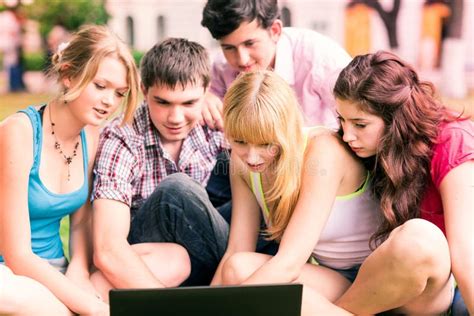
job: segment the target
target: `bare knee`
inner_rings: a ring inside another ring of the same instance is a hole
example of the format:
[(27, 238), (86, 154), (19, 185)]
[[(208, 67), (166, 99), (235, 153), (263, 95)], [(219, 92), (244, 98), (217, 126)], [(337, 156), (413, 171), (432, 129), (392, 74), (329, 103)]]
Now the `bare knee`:
[(14, 291), (10, 290), (13, 288), (11, 287), (12, 279), (15, 277), (9, 268), (3, 265), (0, 265), (0, 315), (13, 313), (17, 304), (18, 299), (14, 295)]
[(141, 243), (132, 245), (132, 249), (139, 255), (156, 278), (167, 287), (178, 286), (189, 277), (191, 270), (191, 264), (188, 252), (185, 248), (180, 245), (173, 243)]
[(419, 219), (412, 219), (395, 229), (383, 245), (385, 254), (397, 268), (405, 278), (412, 278), (421, 282), (420, 287), (426, 286), (427, 279), (439, 276), (448, 277), (450, 269), (450, 260), (448, 244), (442, 232), (433, 224), (425, 220)]
[(419, 219), (413, 219), (408, 221), (394, 230), (386, 242), (394, 259), (400, 262), (411, 262), (414, 264), (430, 264), (438, 262), (444, 257), (449, 260), (449, 250), (447, 241), (442, 232), (433, 224), (425, 220)]
[(188, 278), (190, 274), (191, 270), (191, 264), (188, 252), (185, 248), (177, 244), (175, 248), (170, 254), (170, 266), (172, 270), (170, 274), (170, 278), (165, 282), (167, 286), (178, 286)]
[[(58, 300), (45, 286), (38, 282), (27, 277), (15, 275), (11, 273), (3, 274), (0, 271), (0, 314), (37, 315), (71, 315), (71, 314), (67, 307)], [(28, 305), (24, 303), (28, 301)]]
[(255, 261), (255, 253), (242, 252), (234, 254), (229, 258), (225, 262), (222, 269), (223, 284), (240, 284), (244, 282), (259, 266)]

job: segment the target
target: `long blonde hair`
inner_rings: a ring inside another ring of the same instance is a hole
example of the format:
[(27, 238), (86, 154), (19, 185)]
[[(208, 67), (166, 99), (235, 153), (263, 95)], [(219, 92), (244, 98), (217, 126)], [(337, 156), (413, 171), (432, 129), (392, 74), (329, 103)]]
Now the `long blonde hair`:
[(301, 173), (304, 155), (303, 149), (304, 145), (303, 129), (303, 121), (293, 89), (278, 75), (270, 71), (257, 71), (242, 74), (236, 79), (227, 92), (224, 99), (224, 132), (228, 138), (237, 139), (254, 144), (272, 144), (278, 146), (279, 150), (271, 169), (275, 174), (275, 179), (268, 191), (266, 198), (268, 202), (273, 203), (273, 207), (269, 211), (269, 225), (267, 232), (269, 239), (280, 240), (292, 214), (299, 196), (301, 184)]
[(65, 92), (61, 98), (65, 101), (71, 101), (77, 98), (94, 77), (96, 75), (99, 65), (105, 57), (114, 57), (121, 61), (127, 70), (127, 81), (129, 89), (125, 103), (125, 109), (124, 122), (128, 122), (132, 119), (137, 103), (139, 83), (137, 68), (135, 62), (127, 45), (105, 26), (93, 25), (86, 25), (73, 35), (69, 43), (66, 44), (64, 49), (60, 49), (52, 56), (52, 65), (49, 71), (49, 75), (56, 76), (59, 82), (64, 78), (79, 78), (78, 84), (71, 89)]

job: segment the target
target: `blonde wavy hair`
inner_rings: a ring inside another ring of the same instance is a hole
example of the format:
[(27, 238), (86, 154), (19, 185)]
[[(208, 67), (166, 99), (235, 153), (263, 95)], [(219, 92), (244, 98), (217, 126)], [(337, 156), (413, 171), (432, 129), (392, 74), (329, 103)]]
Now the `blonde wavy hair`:
[(69, 43), (62, 44), (62, 49), (59, 49), (52, 57), (52, 65), (49, 71), (49, 75), (57, 78), (59, 83), (64, 78), (78, 78), (78, 84), (65, 92), (60, 98), (64, 101), (68, 102), (77, 98), (88, 84), (92, 81), (96, 74), (100, 63), (106, 57), (113, 57), (118, 59), (127, 68), (127, 81), (129, 88), (124, 106), (125, 110), (124, 118), (123, 122), (128, 122), (132, 119), (137, 103), (139, 84), (137, 68), (133, 57), (127, 45), (105, 26), (93, 25), (87, 25), (80, 28), (72, 37)]
[(257, 71), (242, 74), (236, 79), (227, 92), (224, 99), (224, 132), (229, 139), (236, 139), (255, 144), (270, 144), (278, 146), (279, 150), (270, 171), (275, 173), (275, 180), (265, 196), (267, 201), (274, 204), (269, 211), (269, 226), (266, 231), (269, 239), (280, 240), (292, 214), (299, 196), (304, 155), (303, 119), (299, 109), (298, 102), (293, 90), (283, 79), (273, 72), (269, 71)]

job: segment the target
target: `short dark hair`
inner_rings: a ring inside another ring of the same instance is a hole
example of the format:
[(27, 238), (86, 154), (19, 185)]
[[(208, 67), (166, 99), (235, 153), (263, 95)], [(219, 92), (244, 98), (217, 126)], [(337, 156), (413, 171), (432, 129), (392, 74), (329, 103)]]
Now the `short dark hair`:
[(208, 28), (213, 38), (218, 40), (236, 30), (242, 22), (251, 22), (256, 19), (261, 27), (265, 29), (269, 28), (275, 20), (279, 18), (279, 12), (277, 0), (208, 0), (203, 10), (203, 15), (201, 25)]
[(173, 89), (179, 84), (184, 88), (188, 84), (202, 84), (204, 88), (208, 87), (210, 80), (210, 63), (208, 54), (205, 48), (198, 43), (181, 38), (169, 38), (158, 44), (157, 44), (146, 53), (141, 62), (140, 70), (142, 83), (146, 90), (156, 84), (163, 85)]

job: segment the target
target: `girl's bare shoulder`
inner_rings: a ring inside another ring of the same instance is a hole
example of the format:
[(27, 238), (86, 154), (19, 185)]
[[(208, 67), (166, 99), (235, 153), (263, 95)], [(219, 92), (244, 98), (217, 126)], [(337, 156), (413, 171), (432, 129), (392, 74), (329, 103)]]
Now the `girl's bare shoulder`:
[(3, 141), (14, 142), (19, 142), (18, 145), (23, 145), (24, 143), (29, 141), (31, 144), (33, 131), (29, 118), (25, 114), (21, 113), (16, 113), (6, 118), (0, 122), (0, 137)]

